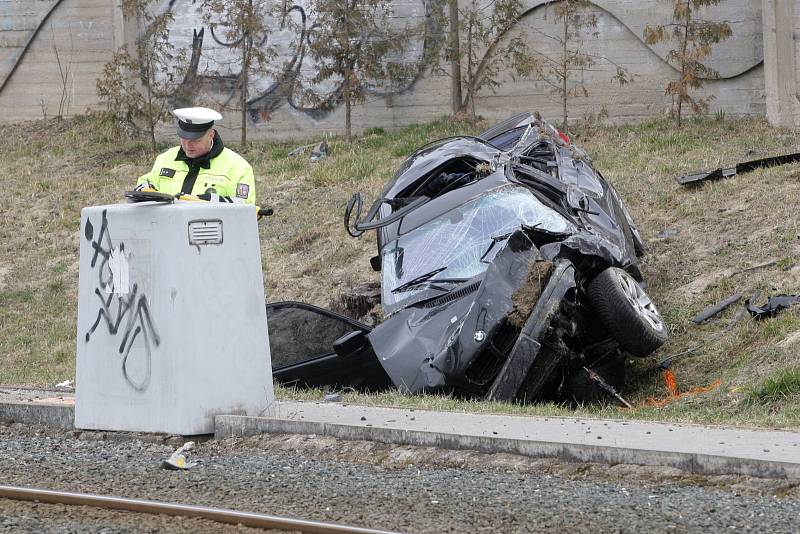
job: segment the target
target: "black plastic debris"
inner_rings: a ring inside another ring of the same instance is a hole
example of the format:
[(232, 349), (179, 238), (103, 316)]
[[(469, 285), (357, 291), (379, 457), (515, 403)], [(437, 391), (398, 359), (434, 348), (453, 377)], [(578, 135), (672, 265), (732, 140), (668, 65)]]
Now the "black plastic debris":
[[(700, 343), (690, 347), (687, 349), (667, 357), (657, 363), (654, 369), (659, 370), (668, 369), (675, 360), (689, 355), (708, 344), (718, 340), (731, 331), (742, 318), (746, 315), (748, 311), (746, 307), (741, 307), (726, 327), (708, 338), (704, 339)], [(757, 299), (761, 296), (761, 291), (756, 291), (746, 303)]]
[(741, 293), (736, 293), (722, 301), (707, 308), (695, 316), (690, 319), (696, 324), (700, 324), (718, 314), (731, 305), (739, 301), (742, 297)]
[(767, 303), (761, 306), (757, 306), (751, 303), (749, 299), (745, 301), (745, 307), (754, 319), (759, 320), (774, 317), (781, 311), (788, 308), (793, 305), (800, 304), (800, 295), (778, 295), (769, 297)]
[(686, 186), (695, 186), (705, 181), (718, 180), (718, 179), (727, 178), (752, 171), (761, 168), (766, 168), (800, 161), (800, 153), (793, 153), (784, 155), (753, 160), (739, 163), (732, 167), (713, 169), (715, 170), (697, 172), (677, 177), (676, 180), (679, 184)]

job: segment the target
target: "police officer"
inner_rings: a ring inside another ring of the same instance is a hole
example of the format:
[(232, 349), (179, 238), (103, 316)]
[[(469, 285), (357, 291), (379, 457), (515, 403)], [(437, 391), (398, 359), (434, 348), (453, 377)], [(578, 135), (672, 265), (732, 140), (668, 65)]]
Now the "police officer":
[(203, 200), (255, 204), (256, 195), (252, 168), (243, 157), (225, 147), (219, 133), (211, 126), (223, 117), (212, 109), (201, 107), (175, 109), (173, 113), (178, 120), (177, 133), (180, 139), (180, 146), (171, 148), (157, 157), (151, 171), (138, 179), (136, 191), (149, 189), (173, 195), (193, 195)]

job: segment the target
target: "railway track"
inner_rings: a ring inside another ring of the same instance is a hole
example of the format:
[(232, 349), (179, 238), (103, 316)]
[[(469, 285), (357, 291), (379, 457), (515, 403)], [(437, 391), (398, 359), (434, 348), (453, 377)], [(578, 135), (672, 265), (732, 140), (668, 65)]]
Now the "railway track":
[(55, 504), (85, 506), (122, 511), (151, 514), (161, 514), (204, 519), (222, 523), (237, 524), (257, 528), (302, 532), (316, 534), (397, 534), (392, 532), (361, 527), (263, 514), (237, 511), (226, 509), (106, 496), (1, 485), (0, 490), (0, 498)]

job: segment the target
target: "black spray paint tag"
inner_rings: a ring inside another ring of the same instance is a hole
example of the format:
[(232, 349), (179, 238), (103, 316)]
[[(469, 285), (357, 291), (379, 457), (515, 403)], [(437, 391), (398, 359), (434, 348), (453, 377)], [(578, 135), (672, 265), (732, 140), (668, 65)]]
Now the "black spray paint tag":
[(175, 173), (175, 169), (165, 168), (161, 168), (159, 176), (166, 177), (170, 177), (170, 178), (174, 177)]

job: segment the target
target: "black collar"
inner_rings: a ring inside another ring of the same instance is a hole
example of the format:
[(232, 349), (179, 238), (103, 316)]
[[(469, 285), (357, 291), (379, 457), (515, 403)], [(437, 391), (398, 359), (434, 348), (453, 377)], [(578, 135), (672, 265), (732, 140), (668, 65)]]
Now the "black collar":
[(210, 169), (210, 160), (214, 158), (220, 154), (224, 148), (224, 145), (221, 137), (216, 130), (211, 150), (205, 154), (196, 158), (189, 159), (181, 146), (174, 161), (185, 161), (190, 166), (199, 166), (206, 169)]

